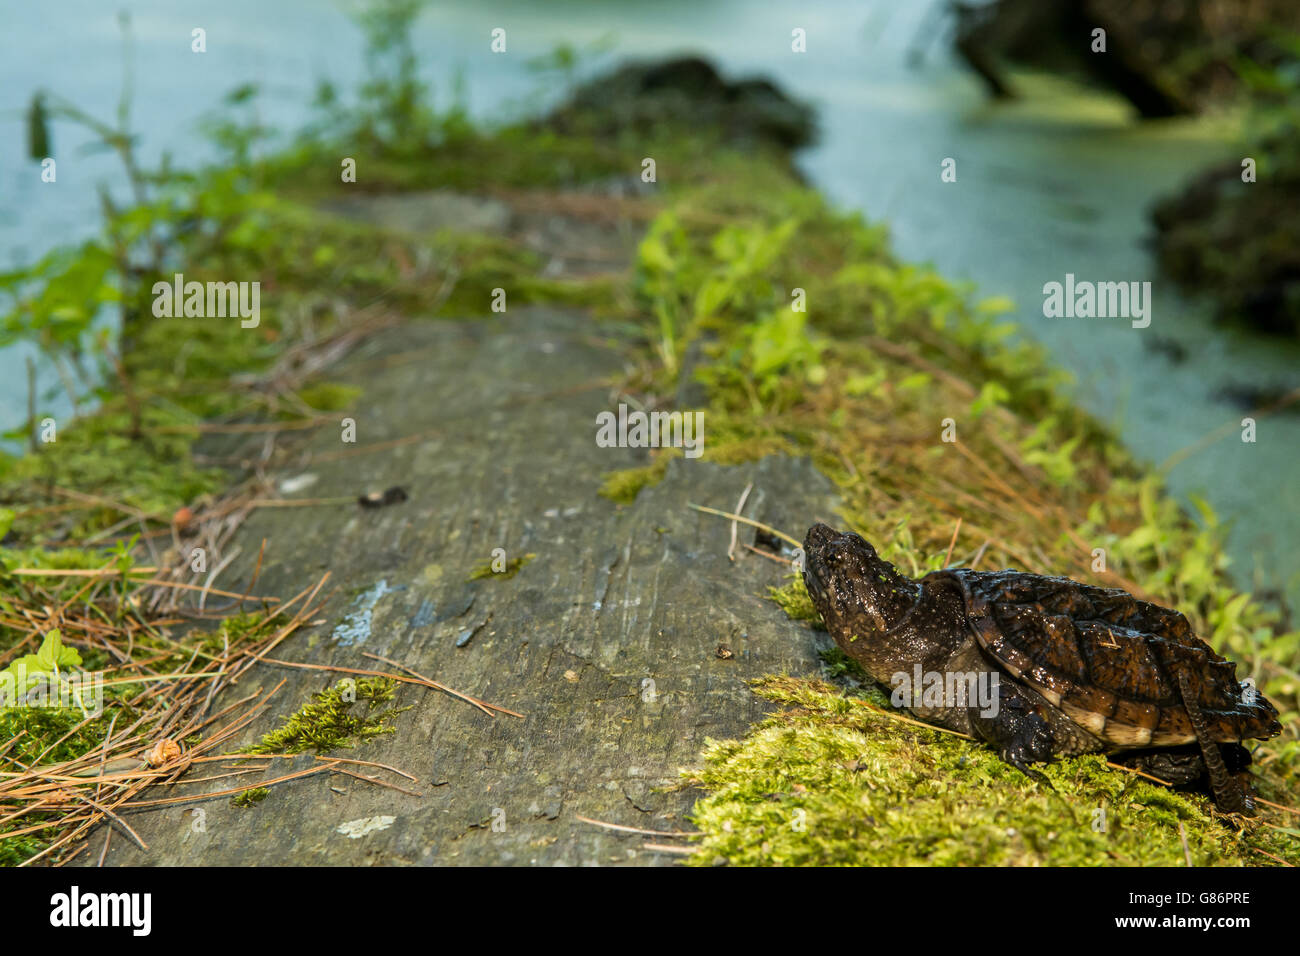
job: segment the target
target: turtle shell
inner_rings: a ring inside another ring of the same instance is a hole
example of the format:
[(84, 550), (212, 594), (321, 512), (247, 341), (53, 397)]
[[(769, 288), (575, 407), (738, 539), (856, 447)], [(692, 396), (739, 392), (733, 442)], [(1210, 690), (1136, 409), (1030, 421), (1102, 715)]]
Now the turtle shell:
[(1195, 634), (1184, 614), (1137, 599), (1123, 590), (1099, 588), (1068, 579), (1013, 571), (987, 572), (953, 569), (931, 573), (925, 580), (954, 582), (963, 592), (970, 626), (981, 647), (1014, 678), (1031, 687), (1076, 723), (1116, 749), (1187, 744), (1196, 740), (1180, 686), (1185, 682), (1187, 693), (1203, 713), (1212, 738), (1219, 743), (1271, 737), (1281, 732), (1276, 709), (1258, 691), (1247, 697), (1235, 676), (1236, 665), (1217, 654)]

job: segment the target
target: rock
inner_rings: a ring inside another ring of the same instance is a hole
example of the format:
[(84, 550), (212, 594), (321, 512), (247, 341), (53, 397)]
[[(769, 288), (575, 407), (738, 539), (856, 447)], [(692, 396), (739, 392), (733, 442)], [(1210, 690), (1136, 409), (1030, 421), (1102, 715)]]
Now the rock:
[(810, 144), (816, 134), (812, 108), (785, 95), (775, 85), (759, 77), (735, 82), (723, 79), (709, 62), (697, 57), (680, 57), (668, 61), (632, 62), (577, 89), (570, 100), (543, 122), (564, 132), (613, 135), (626, 130), (642, 134), (665, 119), (688, 120), (696, 126), (718, 128), (728, 140), (763, 141), (788, 149)]
[[(832, 486), (807, 460), (773, 457), (734, 468), (679, 458), (628, 507), (598, 497), (603, 471), (643, 464), (643, 451), (596, 447), (595, 418), (609, 403), (608, 380), (621, 373), (625, 344), (608, 331), (597, 342), (583, 314), (531, 308), (487, 320), (413, 322), (381, 333), (330, 372), (333, 379), (360, 385), (357, 453), (340, 459), (337, 429), (320, 429), (280, 480), (310, 467), (320, 498), (403, 482), (412, 494), (400, 507), (364, 511), (356, 506), (257, 510), (237, 533), (244, 552), (222, 581), (248, 581), (262, 537), (268, 541), (258, 592), (288, 597), (318, 579), (322, 563), (339, 586), (320, 615), (326, 623), (303, 631), (276, 651), (285, 660), (359, 668), (379, 667), (361, 651), (384, 655), (456, 689), (526, 715), (490, 717), (449, 696), (412, 685), (401, 686), (396, 732), (337, 755), (389, 764), (416, 776), (418, 797), (328, 773), (279, 785), (256, 807), (236, 808), (228, 797), (202, 801), (197, 794), (231, 785), (224, 779), (168, 792), (196, 794), (194, 802), (127, 813), (150, 851), (117, 834), (106, 857), (110, 865), (444, 863), (673, 863), (678, 857), (643, 850), (648, 838), (581, 823), (576, 815), (649, 829), (687, 830), (692, 791), (666, 791), (697, 758), (706, 738), (739, 737), (765, 710), (744, 682), (771, 672), (815, 674), (823, 636), (792, 622), (765, 596), (766, 586), (786, 583), (789, 568), (745, 551), (728, 561), (730, 522), (688, 509), (689, 502), (731, 509), (751, 481), (746, 514), (798, 535), (812, 518), (833, 519), (837, 501)], [(231, 747), (251, 743), (337, 675), (263, 665), (212, 708), (285, 679), (270, 708)], [(509, 580), (467, 580), (470, 570), (496, 549), (537, 555)], [(382, 580), (387, 583), (370, 608), (366, 643), (347, 646), (329, 635)], [(491, 620), (465, 649), (455, 648), (457, 633), (490, 612)], [(364, 447), (408, 435), (422, 437), (369, 455)], [(94, 863), (103, 837), (101, 830), (78, 860)], [(204, 832), (194, 832), (192, 806), (206, 809)], [(754, 529), (740, 526), (740, 542), (754, 541)], [(721, 660), (716, 649), (725, 641), (733, 657)], [(293, 766), (278, 762), (268, 778)]]

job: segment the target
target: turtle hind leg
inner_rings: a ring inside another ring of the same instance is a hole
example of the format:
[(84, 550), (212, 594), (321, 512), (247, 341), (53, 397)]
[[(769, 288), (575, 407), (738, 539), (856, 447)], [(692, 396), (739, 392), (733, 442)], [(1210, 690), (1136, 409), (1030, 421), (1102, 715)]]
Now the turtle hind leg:
[(1199, 743), (1215, 802), (1222, 811), (1236, 813), (1247, 813), (1253, 810), (1253, 802), (1241, 780), (1230, 774), (1219, 748), (1211, 736), (1204, 716), (1189, 689), (1186, 674), (1179, 674), (1179, 687), (1195, 734)]
[[(1186, 746), (1118, 752), (1111, 758), (1114, 762), (1151, 776), (1172, 787), (1184, 787), (1201, 781), (1206, 775), (1207, 770), (1199, 742)], [(1252, 763), (1251, 752), (1239, 743), (1221, 743), (1217, 746), (1228, 772), (1235, 775), (1243, 773)]]

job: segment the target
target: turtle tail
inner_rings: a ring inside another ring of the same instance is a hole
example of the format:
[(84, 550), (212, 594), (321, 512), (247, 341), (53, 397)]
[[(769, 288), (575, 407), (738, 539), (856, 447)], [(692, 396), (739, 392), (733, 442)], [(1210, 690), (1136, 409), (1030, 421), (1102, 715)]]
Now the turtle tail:
[(1229, 773), (1218, 746), (1211, 736), (1206, 720), (1189, 687), (1187, 677), (1184, 673), (1179, 675), (1179, 685), (1181, 694), (1200, 747), (1214, 797), (1217, 805), (1226, 812), (1246, 813), (1253, 810), (1253, 802), (1242, 784)]

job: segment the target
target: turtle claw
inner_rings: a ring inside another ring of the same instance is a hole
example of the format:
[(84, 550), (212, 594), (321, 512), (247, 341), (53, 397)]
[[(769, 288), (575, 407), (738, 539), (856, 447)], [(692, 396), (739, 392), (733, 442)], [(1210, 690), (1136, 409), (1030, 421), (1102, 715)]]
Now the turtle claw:
[(1058, 801), (1072, 821), (1077, 825), (1078, 821), (1073, 808), (1045, 774), (1031, 766), (1025, 756), (1023, 747), (1014, 744), (1002, 749), (1000, 756), (1007, 763), (1011, 765), (1044, 788), (1050, 796)]
[(1069, 817), (1077, 823), (1073, 809), (1045, 774), (1030, 765), (1052, 759), (1055, 749), (1055, 742), (1050, 725), (1032, 702), (1026, 700), (1021, 692), (1002, 684), (999, 714), (989, 721), (977, 715), (972, 715), (977, 728), (985, 738), (998, 744), (1001, 758), (1045, 789), (1047, 793), (1060, 802)]
[(1001, 754), (1002, 759), (1025, 775), (1049, 790), (1055, 792), (1055, 787), (1045, 774), (1031, 766), (1025, 758), (1015, 752), (1020, 748), (1010, 747), (1003, 750)]

